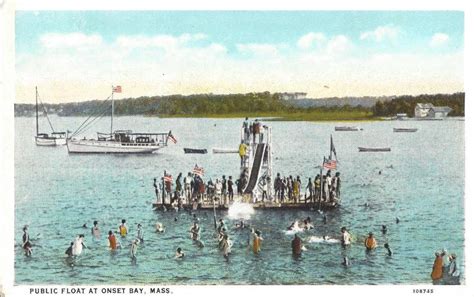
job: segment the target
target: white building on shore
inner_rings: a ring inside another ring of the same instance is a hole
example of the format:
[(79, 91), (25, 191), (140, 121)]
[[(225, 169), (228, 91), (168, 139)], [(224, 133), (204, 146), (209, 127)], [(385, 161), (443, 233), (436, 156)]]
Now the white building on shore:
[(279, 97), (284, 100), (293, 100), (306, 99), (307, 93), (301, 92), (287, 92), (283, 93), (278, 93)]
[(449, 112), (453, 111), (450, 107), (446, 106), (433, 106), (433, 104), (429, 103), (417, 103), (416, 107), (415, 108), (415, 118), (444, 118), (448, 116)]

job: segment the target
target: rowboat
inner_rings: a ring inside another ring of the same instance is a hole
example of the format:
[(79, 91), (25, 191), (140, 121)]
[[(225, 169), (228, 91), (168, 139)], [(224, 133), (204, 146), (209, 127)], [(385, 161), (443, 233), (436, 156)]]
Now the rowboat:
[(185, 154), (208, 154), (207, 149), (199, 149), (187, 148), (183, 148)]
[(415, 132), (419, 129), (415, 128), (393, 128), (393, 132)]
[(233, 153), (238, 153), (238, 150), (236, 149), (225, 149), (217, 148), (213, 148), (212, 151), (214, 154), (218, 154)]
[(359, 147), (358, 146), (359, 152), (389, 152), (392, 150), (389, 148), (369, 148)]
[(362, 129), (358, 127), (352, 126), (348, 127), (350, 126), (338, 126), (340, 127), (335, 127), (335, 131), (361, 131)]

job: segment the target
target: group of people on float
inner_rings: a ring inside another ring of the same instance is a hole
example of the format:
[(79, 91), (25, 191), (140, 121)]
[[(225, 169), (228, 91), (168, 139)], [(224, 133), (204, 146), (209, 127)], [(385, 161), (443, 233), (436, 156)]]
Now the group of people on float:
[[(281, 176), (279, 172), (273, 183), (276, 200), (281, 202), (290, 201), (299, 202), (303, 197), (305, 202), (316, 202), (320, 201), (329, 202), (337, 202), (340, 196), (341, 182), (340, 173), (338, 172), (333, 176), (331, 176), (331, 170), (328, 170), (324, 176), (317, 174), (313, 181), (310, 176), (303, 191), (303, 183), (299, 175), (295, 178), (291, 175), (287, 177)], [(321, 180), (322, 182), (322, 189), (321, 186)]]
[[(166, 170), (160, 184), (155, 177), (153, 184), (157, 201), (161, 202), (166, 201), (170, 204), (179, 209), (185, 204), (197, 204), (214, 199), (218, 205), (226, 205), (233, 201), (235, 194), (240, 195), (244, 194), (245, 188), (247, 184), (247, 175), (244, 171), (239, 178), (234, 180), (232, 176), (226, 177), (224, 174), (221, 179), (217, 178), (214, 181), (210, 178), (206, 184), (200, 175), (189, 172), (185, 178), (180, 172), (174, 182), (170, 179), (165, 179)], [(274, 200), (281, 202), (292, 202), (299, 203), (303, 197), (305, 202), (337, 202), (340, 196), (341, 182), (340, 173), (338, 172), (332, 177), (330, 169), (321, 177), (318, 173), (314, 179), (308, 178), (305, 189), (300, 176), (282, 176), (278, 172), (273, 184), (273, 194), (270, 190), (270, 178), (262, 178), (259, 182), (262, 189), (261, 201), (270, 200), (270, 197), (274, 197)], [(322, 181), (322, 191), (321, 188), (321, 179)]]
[(246, 117), (242, 125), (243, 135), (243, 143), (247, 145), (251, 144), (262, 143), (264, 140), (265, 131), (269, 128), (257, 119), (251, 122), (249, 121), (248, 117)]

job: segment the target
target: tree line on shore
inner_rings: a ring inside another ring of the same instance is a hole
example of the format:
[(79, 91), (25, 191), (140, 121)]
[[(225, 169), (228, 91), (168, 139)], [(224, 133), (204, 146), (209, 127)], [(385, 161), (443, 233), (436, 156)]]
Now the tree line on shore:
[[(453, 110), (449, 116), (464, 116), (464, 93), (409, 96), (401, 96), (388, 101), (378, 101), (373, 107), (369, 107), (345, 105), (341, 107), (337, 106), (299, 107), (285, 100), (281, 99), (279, 93), (260, 92), (258, 93), (236, 94), (221, 95), (217, 94), (178, 95), (131, 98), (115, 100), (114, 109), (116, 115), (176, 116), (204, 116), (208, 115), (223, 116), (233, 114), (256, 114), (261, 113), (267, 116), (289, 114), (305, 114), (331, 112), (344, 112), (348, 113), (355, 112), (364, 113), (367, 117), (392, 116), (398, 113), (406, 113), (410, 116), (413, 116), (416, 103), (431, 103), (436, 106), (450, 106)], [(106, 102), (99, 100), (92, 100), (83, 102), (52, 104), (43, 104), (48, 113), (55, 113), (61, 116), (88, 116), (102, 110), (106, 113), (110, 108), (110, 101)], [(30, 116), (35, 114), (35, 104), (15, 104), (15, 116)]]

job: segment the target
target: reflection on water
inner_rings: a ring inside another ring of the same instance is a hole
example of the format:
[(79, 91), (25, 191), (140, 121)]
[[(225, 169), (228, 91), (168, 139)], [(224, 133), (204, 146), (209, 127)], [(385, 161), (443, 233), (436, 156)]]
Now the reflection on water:
[[(390, 122), (356, 123), (365, 130), (357, 132), (334, 132), (335, 123), (271, 122), (273, 134), (273, 172), (283, 175), (300, 175), (303, 181), (320, 173), (317, 167), (325, 154), (329, 154), (329, 135), (333, 134), (342, 180), (342, 208), (324, 213), (313, 211), (270, 211), (247, 209), (243, 204), (228, 211), (217, 211), (217, 218), (225, 218), (233, 244), (230, 260), (225, 260), (217, 248), (212, 211), (198, 211), (204, 249), (194, 245), (188, 232), (194, 219), (189, 212), (154, 212), (150, 206), (154, 199), (153, 178), (161, 175), (165, 169), (175, 176), (181, 171), (184, 175), (197, 164), (205, 168), (205, 180), (226, 175), (238, 176), (240, 157), (226, 154), (184, 155), (182, 148), (238, 148), (240, 119), (165, 119), (134, 117), (118, 117), (115, 122), (117, 129), (155, 132), (172, 130), (178, 141), (156, 154), (147, 156), (81, 155), (68, 155), (65, 147), (52, 148), (36, 147), (33, 140), (34, 118), (15, 118), (15, 240), (21, 242), (21, 228), (28, 223), (33, 241), (33, 258), (24, 257), (20, 247), (16, 246), (15, 276), (17, 284), (245, 284), (400, 284), (429, 283), (435, 250), (443, 248), (456, 253), (459, 268), (464, 271), (464, 121)], [(299, 233), (307, 249), (299, 259), (291, 257), (291, 242), (293, 235), (284, 231), (296, 219), (302, 219), (310, 216), (316, 228)], [(123, 248), (112, 254), (108, 251), (106, 233), (110, 230), (116, 231), (122, 218), (127, 219), (130, 234), (121, 240)], [(67, 262), (64, 253), (70, 242), (79, 233), (85, 234), (87, 248), (82, 255), (71, 263)], [(347, 226), (357, 242), (344, 251), (339, 244), (328, 244), (320, 240), (323, 236), (338, 237), (340, 226)], [(145, 242), (139, 246), (136, 265), (132, 265), (129, 255), (129, 247), (136, 234), (137, 223), (143, 224)], [(254, 255), (248, 244), (252, 226), (262, 231), (263, 240), (260, 254)], [(380, 246), (374, 253), (366, 254), (362, 242), (369, 231), (373, 232)], [(54, 118), (55, 126), (72, 130), (82, 122), (84, 118)], [(391, 153), (358, 153), (357, 146), (392, 147)], [(419, 129), (417, 133), (393, 133), (392, 128), (402, 124)], [(102, 238), (94, 240), (90, 234), (93, 220), (98, 220)], [(187, 256), (181, 261), (174, 260), (176, 247), (181, 247)], [(155, 225), (159, 221), (165, 225), (166, 233), (155, 233)], [(233, 227), (244, 217), (249, 228), (237, 229)], [(386, 250), (380, 247), (388, 242), (394, 254), (388, 258)], [(95, 131), (107, 131), (109, 123), (102, 121)], [(340, 265), (345, 255), (350, 260), (351, 266)], [(388, 227), (385, 235), (381, 230), (382, 224)]]

